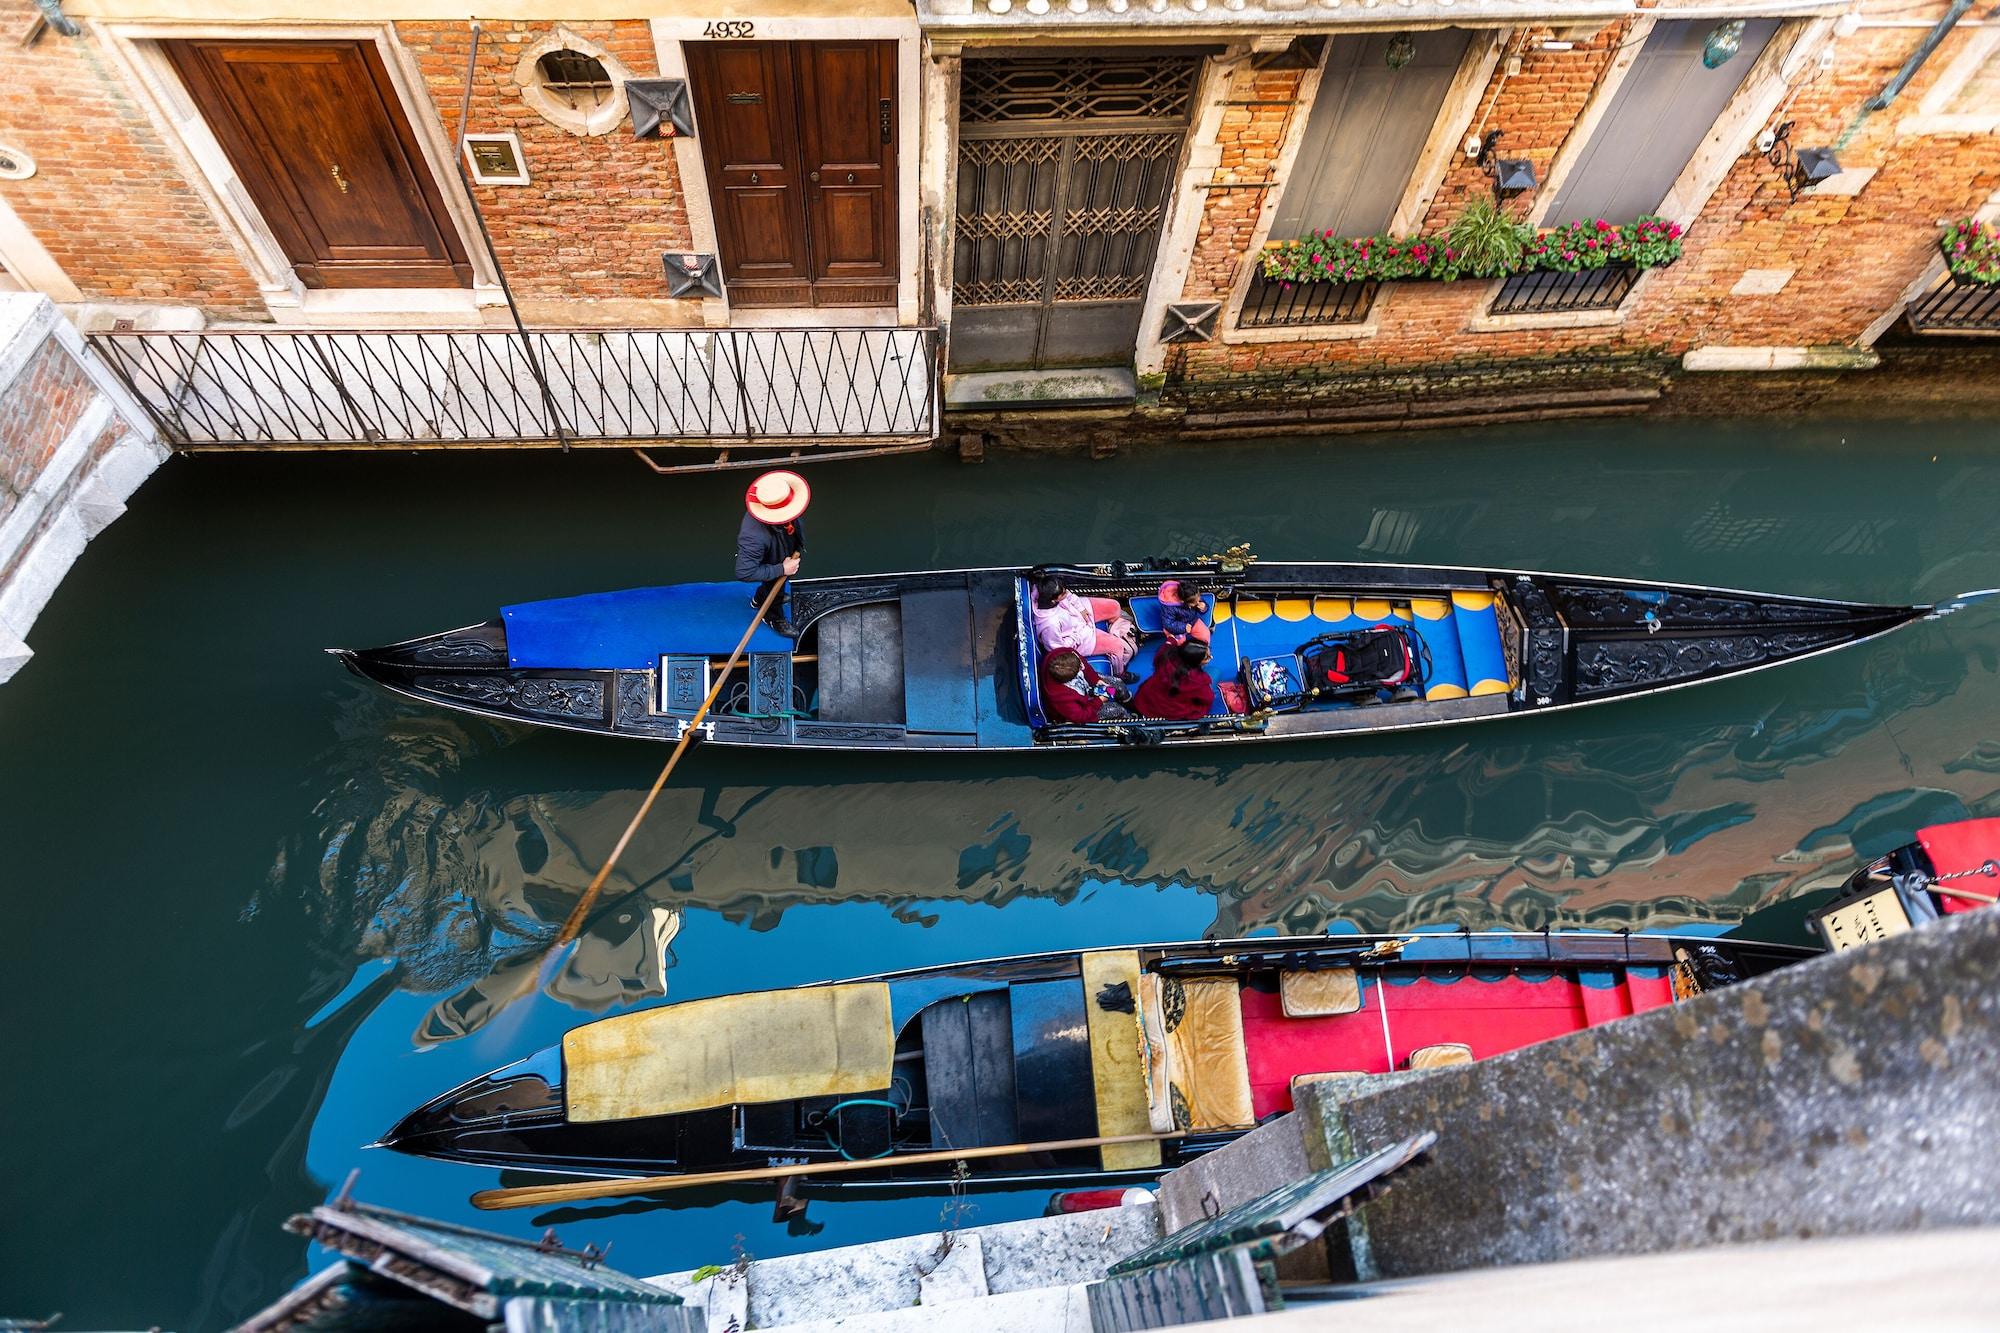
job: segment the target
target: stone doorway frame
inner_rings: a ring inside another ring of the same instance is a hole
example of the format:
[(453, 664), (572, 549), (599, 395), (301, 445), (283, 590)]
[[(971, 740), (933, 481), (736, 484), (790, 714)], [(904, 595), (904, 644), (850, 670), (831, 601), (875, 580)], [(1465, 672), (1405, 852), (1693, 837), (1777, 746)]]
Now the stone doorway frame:
[[(192, 187), (201, 195), (244, 264), (276, 324), (332, 327), (400, 323), (416, 326), (481, 326), (483, 309), (505, 303), (456, 166), (447, 129), (409, 53), (401, 45), (392, 22), (298, 23), (294, 22), (92, 21), (92, 27)], [(160, 43), (189, 37), (247, 42), (358, 41), (375, 46), (451, 220), (473, 268), (473, 288), (342, 289), (308, 290), (294, 275), (291, 261), (238, 178), (218, 139), (172, 68)]]

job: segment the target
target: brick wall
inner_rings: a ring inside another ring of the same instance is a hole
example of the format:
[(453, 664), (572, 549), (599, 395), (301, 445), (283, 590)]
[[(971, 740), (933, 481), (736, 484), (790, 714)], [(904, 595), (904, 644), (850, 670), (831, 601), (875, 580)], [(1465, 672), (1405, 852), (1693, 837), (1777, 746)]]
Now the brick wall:
[[(1935, 251), (1938, 218), (1968, 214), (2000, 186), (2000, 155), (1990, 134), (1899, 138), (1895, 129), (1973, 34), (1960, 31), (1947, 40), (1892, 109), (1866, 119), (1839, 154), (1843, 167), (1879, 169), (1857, 198), (1804, 196), (1794, 204), (1770, 164), (1747, 148), (1690, 227), (1679, 264), (1653, 272), (1626, 305), (1622, 322), (1608, 327), (1477, 330), (1472, 327), (1496, 286), (1486, 281), (1387, 284), (1376, 302), (1377, 334), (1357, 339), (1192, 345), (1176, 350), (1169, 371), (1216, 397), (1242, 397), (1252, 383), (1316, 396), (1371, 373), (1435, 380), (1441, 369), (1477, 378), (1514, 366), (1529, 378), (1589, 358), (1616, 372), (1638, 365), (1666, 366), (1693, 346), (1851, 346), (1921, 272)], [(1515, 40), (1522, 71), (1507, 77), (1503, 60), (1459, 137), (1479, 122), (1504, 131), (1504, 155), (1530, 158), (1543, 180), (1629, 32), (1629, 24), (1612, 24), (1572, 51), (1544, 52), (1538, 46), (1549, 30), (1531, 30)], [(1883, 86), (1924, 35), (1920, 29), (1866, 29), (1836, 41), (1834, 64), (1820, 77), (1803, 76), (1785, 115), (1797, 121), (1792, 141), (1799, 146), (1832, 143), (1855, 119), (1863, 101)], [(1184, 299), (1224, 299), (1242, 264), (1260, 195), (1234, 190), (1209, 195)], [(1231, 107), (1224, 123), (1220, 180), (1257, 177), (1275, 158), (1286, 114)], [(1455, 154), (1422, 225), (1431, 233), (1448, 226), (1467, 200), (1491, 188), (1485, 174)], [(1748, 269), (1797, 269), (1786, 289), (1773, 296), (1736, 296), (1730, 290)], [(1271, 76), (1237, 75), (1229, 98), (1279, 96), (1256, 83)], [(1927, 20), (1942, 4), (1896, 16)]]
[(0, 399), (0, 522), (6, 519), (80, 418), (95, 392), (80, 368), (54, 339), (48, 339), (31, 355)]
[[(526, 187), (475, 186), (499, 257), (519, 298), (544, 301), (667, 298), (661, 253), (691, 248), (692, 240), (670, 139), (635, 140), (628, 121), (603, 135), (581, 137), (553, 124), (524, 102), (514, 75), (526, 49), (552, 32), (552, 24), (489, 23), (481, 41), (468, 129), (474, 133), (512, 130), (519, 136), (531, 181)], [(397, 23), (398, 38), (415, 56), (449, 135), (456, 132), (471, 34), (466, 23)], [(566, 22), (565, 29), (604, 48), (639, 78), (657, 73), (650, 28), (644, 21)], [(687, 302), (693, 321), (698, 303)]]
[[(1218, 185), (1242, 185), (1274, 179), (1278, 152), (1294, 115), (1303, 116), (1308, 108), (1284, 104), (1293, 102), (1306, 75), (1300, 71), (1259, 71), (1245, 67), (1232, 72), (1224, 97), (1227, 103), (1216, 137), (1222, 153), (1210, 183)], [(1267, 193), (1254, 189), (1216, 189), (1208, 193), (1183, 294), (1187, 300), (1227, 300), (1249, 247)]]
[(26, 181), (0, 181), (0, 192), (88, 300), (193, 304), (225, 317), (260, 319), (267, 317), (254, 283), (205, 202), (182, 177), (181, 169), (94, 39), (45, 33), (32, 47), (18, 45), (37, 12), (31, 0), (0, 0), (0, 137), (34, 156), (40, 170)]

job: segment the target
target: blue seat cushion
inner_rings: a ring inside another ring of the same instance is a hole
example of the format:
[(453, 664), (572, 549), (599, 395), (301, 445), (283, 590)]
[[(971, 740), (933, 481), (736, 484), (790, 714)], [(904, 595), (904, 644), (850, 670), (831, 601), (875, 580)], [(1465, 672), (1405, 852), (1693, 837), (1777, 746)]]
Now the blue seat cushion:
[[(1156, 634), (1163, 631), (1163, 607), (1157, 596), (1133, 598), (1130, 603), (1131, 616), (1142, 633)], [(1204, 620), (1210, 619), (1213, 614), (1215, 600), (1213, 594), (1204, 594)]]

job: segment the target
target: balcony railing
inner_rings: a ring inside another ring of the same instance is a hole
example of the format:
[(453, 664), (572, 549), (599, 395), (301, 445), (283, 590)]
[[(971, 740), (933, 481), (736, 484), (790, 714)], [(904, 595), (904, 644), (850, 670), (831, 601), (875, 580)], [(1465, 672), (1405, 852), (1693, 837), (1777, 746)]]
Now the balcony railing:
[(1639, 269), (1626, 263), (1575, 272), (1537, 271), (1518, 274), (1506, 278), (1488, 310), (1489, 315), (1543, 314), (1611, 310), (1618, 307), (1636, 284)]
[(1909, 304), (1906, 311), (1912, 330), (1921, 333), (1955, 333), (2000, 334), (2000, 284), (1982, 284), (1947, 276), (1940, 283)]
[(937, 434), (936, 335), (932, 328), (893, 329), (653, 330), (563, 330), (471, 331), (113, 333), (92, 335), (89, 342), (147, 408), (166, 440), (179, 447), (484, 446), (537, 443), (882, 444), (933, 440)]
[(1324, 282), (1286, 283), (1269, 279), (1259, 270), (1254, 273), (1237, 321), (1238, 329), (1353, 324), (1365, 322), (1380, 285), (1373, 281), (1336, 283)]

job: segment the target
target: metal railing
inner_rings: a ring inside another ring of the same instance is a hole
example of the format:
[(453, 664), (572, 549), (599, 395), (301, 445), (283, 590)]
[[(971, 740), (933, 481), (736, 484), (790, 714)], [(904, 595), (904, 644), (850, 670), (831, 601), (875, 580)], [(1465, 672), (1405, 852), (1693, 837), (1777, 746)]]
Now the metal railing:
[(1237, 328), (1259, 328), (1361, 323), (1366, 320), (1380, 284), (1374, 281), (1286, 283), (1269, 279), (1260, 271), (1254, 272), (1237, 321)]
[(1577, 272), (1538, 271), (1516, 274), (1506, 278), (1489, 308), (1488, 315), (1560, 313), (1616, 309), (1636, 284), (1639, 270), (1630, 264), (1616, 264)]
[(1939, 284), (1908, 304), (1906, 311), (1911, 328), (1918, 333), (1933, 332), (2000, 334), (2000, 284), (1981, 284), (1947, 275)]
[(164, 438), (177, 447), (331, 447), (681, 442), (764, 445), (935, 440), (938, 432), (937, 338), (934, 328), (761, 330), (530, 330), (533, 357), (512, 331), (273, 331), (104, 333), (88, 340), (152, 415)]

